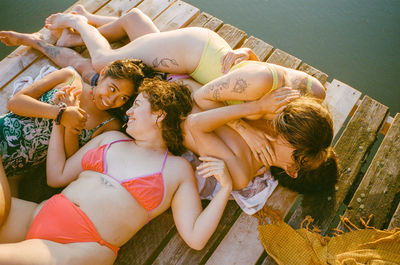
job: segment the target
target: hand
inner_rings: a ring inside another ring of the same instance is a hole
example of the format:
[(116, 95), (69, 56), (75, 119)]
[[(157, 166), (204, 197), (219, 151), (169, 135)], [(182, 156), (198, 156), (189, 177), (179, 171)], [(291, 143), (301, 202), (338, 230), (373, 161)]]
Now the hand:
[(281, 87), (265, 95), (257, 101), (261, 108), (261, 112), (265, 114), (264, 117), (266, 119), (272, 119), (284, 109), (291, 101), (300, 97), (300, 94), (298, 90), (293, 89), (289, 87)]
[(225, 55), (221, 58), (222, 70), (224, 74), (228, 73), (232, 66), (242, 61), (247, 60), (251, 57), (250, 56), (251, 50), (248, 48), (241, 48), (234, 50), (230, 51)]
[(254, 128), (255, 127), (249, 127), (242, 135), (244, 139), (257, 161), (262, 162), (268, 169), (276, 159), (276, 155), (272, 146), (269, 139), (269, 136), (262, 131)]
[(198, 174), (201, 175), (205, 178), (212, 176), (214, 176), (220, 184), (222, 188), (223, 187), (232, 189), (232, 179), (230, 174), (223, 160), (211, 157), (199, 157), (199, 158), (202, 162), (196, 169), (198, 170)]
[(62, 115), (60, 123), (67, 128), (71, 130), (74, 134), (79, 134), (81, 130), (85, 127), (85, 124), (87, 120), (87, 115), (85, 111), (77, 106), (68, 106)]
[(67, 104), (67, 106), (79, 106), (80, 100), (80, 96), (83, 90), (76, 88), (76, 86), (67, 85), (67, 86), (62, 87), (60, 90), (55, 93), (53, 101), (56, 104), (63, 102)]

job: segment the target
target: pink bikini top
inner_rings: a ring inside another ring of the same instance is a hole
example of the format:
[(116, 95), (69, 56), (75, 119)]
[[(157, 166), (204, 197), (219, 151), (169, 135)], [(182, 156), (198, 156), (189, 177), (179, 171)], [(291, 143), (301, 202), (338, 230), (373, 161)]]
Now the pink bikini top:
[(123, 141), (133, 141), (130, 139), (120, 139), (107, 144), (97, 147), (86, 152), (81, 161), (81, 165), (84, 170), (90, 170), (105, 174), (121, 184), (144, 208), (150, 213), (163, 202), (165, 186), (162, 172), (164, 168), (168, 154), (168, 149), (166, 152), (162, 166), (160, 171), (152, 174), (130, 178), (121, 181), (107, 173), (106, 153), (110, 146), (115, 143)]

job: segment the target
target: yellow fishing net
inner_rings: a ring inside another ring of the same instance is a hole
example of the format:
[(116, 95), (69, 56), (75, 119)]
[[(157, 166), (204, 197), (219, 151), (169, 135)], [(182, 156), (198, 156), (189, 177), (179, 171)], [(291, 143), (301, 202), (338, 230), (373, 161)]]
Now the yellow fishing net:
[[(289, 265), (313, 265), (317, 264), (354, 265), (364, 264), (373, 265), (400, 265), (400, 228), (396, 228), (390, 231), (379, 230), (369, 226), (368, 225), (372, 215), (367, 222), (362, 221), (364, 225), (364, 229), (360, 229), (355, 226), (346, 218), (341, 218), (342, 223), (352, 231), (340, 234), (333, 237), (323, 236), (319, 234), (317, 229), (310, 229), (309, 226), (313, 220), (308, 216), (302, 224), (302, 228), (295, 230), (283, 221), (279, 214), (269, 209), (264, 209), (262, 214), (258, 214), (260, 223), (258, 228), (261, 242), (269, 256), (271, 256), (278, 264)], [(264, 221), (269, 219), (269, 224)]]

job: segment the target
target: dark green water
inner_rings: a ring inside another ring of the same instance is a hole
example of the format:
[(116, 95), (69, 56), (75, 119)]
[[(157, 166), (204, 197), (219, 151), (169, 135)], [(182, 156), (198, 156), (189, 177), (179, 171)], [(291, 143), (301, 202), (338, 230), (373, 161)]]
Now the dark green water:
[[(400, 108), (400, 0), (245, 0), (187, 0), (187, 2), (216, 17), (245, 31), (249, 36), (253, 35), (297, 57), (328, 74), (330, 81), (334, 78), (346, 83), (386, 105), (390, 107), (392, 117)], [(11, 29), (24, 32), (32, 32), (42, 28), (44, 19), (51, 13), (62, 11), (75, 2), (74, 0), (0, 0), (0, 29)], [(0, 58), (4, 57), (13, 50), (0, 46)]]

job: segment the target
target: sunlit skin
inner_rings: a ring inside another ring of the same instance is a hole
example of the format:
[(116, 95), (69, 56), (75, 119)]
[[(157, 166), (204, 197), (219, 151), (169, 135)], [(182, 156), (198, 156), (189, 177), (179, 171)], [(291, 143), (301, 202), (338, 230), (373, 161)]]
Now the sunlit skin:
[(93, 88), (93, 99), (97, 108), (101, 110), (106, 110), (108, 109), (120, 107), (125, 104), (134, 93), (134, 88), (132, 82), (126, 79), (114, 79), (110, 77), (104, 77), (99, 84), (99, 85)]

